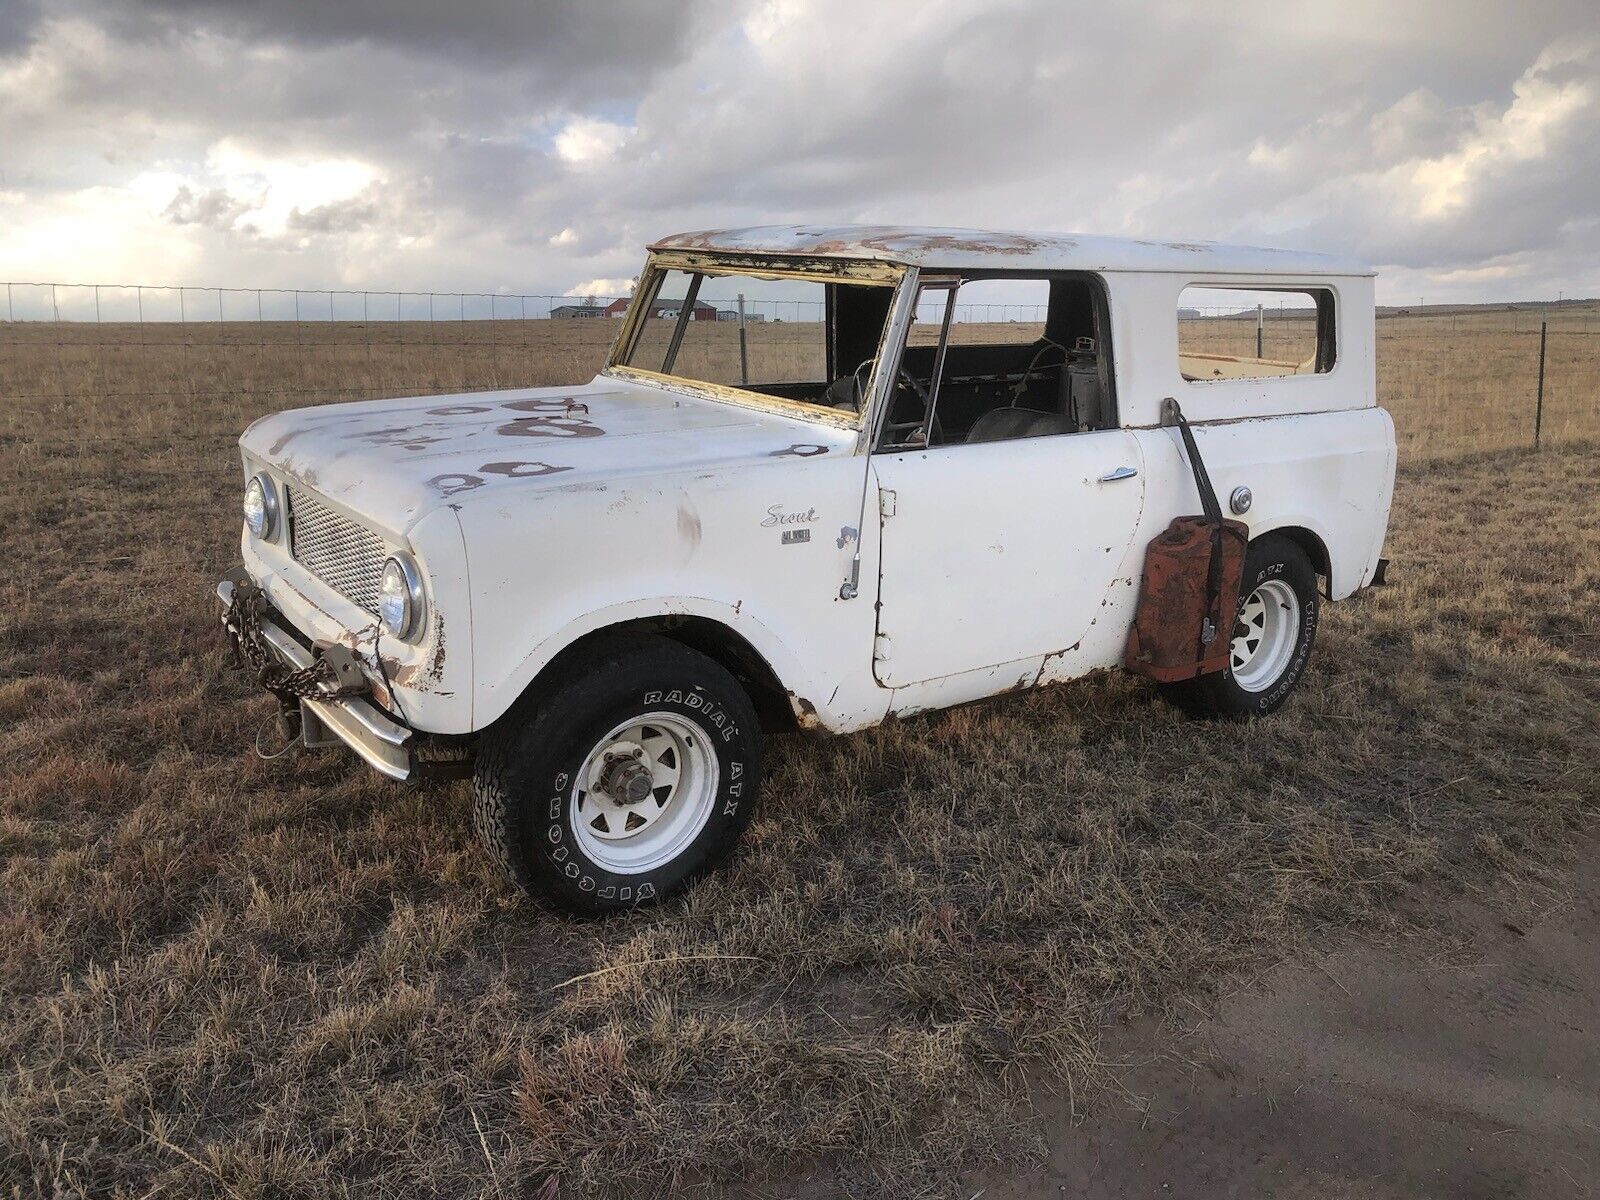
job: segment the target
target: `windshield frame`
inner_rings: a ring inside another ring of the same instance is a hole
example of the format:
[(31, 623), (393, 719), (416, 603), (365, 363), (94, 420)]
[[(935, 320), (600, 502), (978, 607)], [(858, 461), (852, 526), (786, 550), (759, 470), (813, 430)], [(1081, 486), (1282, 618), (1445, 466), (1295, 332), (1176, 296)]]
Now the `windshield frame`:
[[(651, 252), (601, 375), (650, 384), (714, 401), (859, 431), (873, 408), (865, 402), (861, 413), (851, 412), (714, 382), (629, 365), (627, 361), (644, 331), (645, 317), (666, 274), (672, 270), (707, 276), (746, 276), (764, 279), (875, 285), (900, 290), (916, 273), (901, 265), (873, 260), (798, 256), (738, 255), (692, 251), (667, 250)], [(864, 390), (864, 397), (875, 397), (878, 377), (887, 354), (891, 353), (900, 303), (896, 295), (881, 335), (872, 376)], [(674, 338), (681, 338), (689, 306), (684, 307)]]

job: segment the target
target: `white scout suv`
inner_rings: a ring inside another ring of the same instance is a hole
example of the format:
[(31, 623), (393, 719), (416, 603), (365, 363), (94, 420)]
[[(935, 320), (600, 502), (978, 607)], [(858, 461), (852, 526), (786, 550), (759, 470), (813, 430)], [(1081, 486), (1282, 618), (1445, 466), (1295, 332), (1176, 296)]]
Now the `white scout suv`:
[(286, 727), (310, 745), (343, 743), (388, 777), (471, 773), (477, 829), (492, 856), (529, 891), (573, 911), (603, 914), (679, 891), (728, 854), (755, 807), (765, 732), (852, 732), (901, 716), (1132, 665), (1130, 630), (1152, 594), (1146, 556), (1177, 516), (1196, 512), (1199, 455), (1245, 549), (1235, 597), (1211, 598), (1223, 627), (1212, 671), (1161, 685), (1191, 710), (1254, 716), (1281, 704), (1307, 664), (1320, 605), (1379, 581), (1396, 458), (1392, 422), (1375, 400), (1372, 272), (1333, 256), (1204, 244), (916, 228), (798, 226), (687, 233), (654, 244), (604, 370), (585, 385), (346, 403), (269, 415), (245, 432), (243, 565), (218, 587), (232, 641), (282, 703)]

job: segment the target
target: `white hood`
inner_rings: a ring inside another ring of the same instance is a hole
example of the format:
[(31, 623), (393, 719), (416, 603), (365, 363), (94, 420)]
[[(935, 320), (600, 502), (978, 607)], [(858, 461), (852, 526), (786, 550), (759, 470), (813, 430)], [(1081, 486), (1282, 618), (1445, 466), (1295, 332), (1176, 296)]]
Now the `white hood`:
[(505, 488), (553, 487), (633, 476), (849, 451), (856, 436), (852, 430), (696, 398), (603, 376), (585, 385), (369, 401), (287, 411), (259, 419), (240, 439), (245, 453), (400, 534), (425, 513), (443, 503), (464, 504), (502, 495)]

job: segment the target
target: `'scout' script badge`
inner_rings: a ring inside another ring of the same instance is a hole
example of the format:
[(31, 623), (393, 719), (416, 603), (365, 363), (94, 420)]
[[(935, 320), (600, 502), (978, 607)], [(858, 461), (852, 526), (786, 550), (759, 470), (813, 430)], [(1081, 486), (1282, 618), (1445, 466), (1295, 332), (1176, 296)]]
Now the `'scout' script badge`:
[(767, 516), (761, 522), (762, 527), (789, 526), (801, 525), (817, 521), (818, 517), (814, 507), (801, 511), (786, 512), (782, 504), (775, 504), (767, 509)]

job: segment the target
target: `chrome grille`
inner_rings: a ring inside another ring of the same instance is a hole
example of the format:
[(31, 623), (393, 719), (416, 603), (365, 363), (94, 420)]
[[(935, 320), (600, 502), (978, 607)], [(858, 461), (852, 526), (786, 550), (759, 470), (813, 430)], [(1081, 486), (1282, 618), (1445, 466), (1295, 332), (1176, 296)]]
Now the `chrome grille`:
[(290, 547), (292, 556), (318, 578), (367, 611), (377, 613), (382, 567), (390, 553), (386, 543), (372, 532), (328, 508), (309, 494), (290, 487), (287, 491), (289, 502)]

